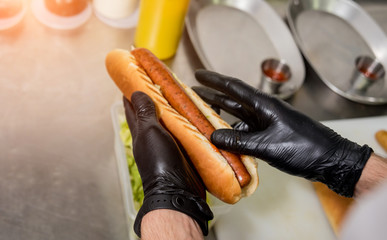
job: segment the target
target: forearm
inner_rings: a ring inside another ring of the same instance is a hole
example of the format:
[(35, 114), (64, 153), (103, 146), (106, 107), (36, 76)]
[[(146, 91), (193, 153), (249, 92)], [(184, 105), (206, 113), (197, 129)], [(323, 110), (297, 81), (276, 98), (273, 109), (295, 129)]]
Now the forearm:
[(387, 159), (377, 155), (373, 153), (367, 162), (367, 163), (364, 168), (361, 176), (355, 187), (355, 196), (357, 197), (367, 192), (387, 178)]
[(143, 217), (141, 225), (141, 234), (143, 240), (156, 240), (154, 239), (162, 240), (185, 239), (200, 240), (204, 239), (202, 232), (198, 224), (192, 218), (185, 214), (177, 211), (170, 210), (164, 209), (155, 210), (148, 213)]

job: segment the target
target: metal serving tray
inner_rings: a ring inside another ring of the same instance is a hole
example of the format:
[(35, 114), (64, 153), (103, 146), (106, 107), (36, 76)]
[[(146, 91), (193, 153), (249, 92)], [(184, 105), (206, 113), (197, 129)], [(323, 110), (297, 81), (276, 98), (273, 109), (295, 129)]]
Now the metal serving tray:
[(262, 0), (192, 0), (189, 9), (186, 20), (186, 25), (190, 38), (197, 53), (205, 68), (227, 75), (233, 76), (245, 81), (249, 84), (255, 87), (259, 87), (261, 76), (261, 64), (265, 59), (272, 58), (283, 59), (290, 67), (292, 75), (291, 79), (282, 86), (278, 95), (281, 98), (287, 98), (296, 92), (301, 86), (304, 80), (305, 74), (305, 67), (300, 53), (290, 31), (287, 27), (284, 22), (268, 4)]
[(374, 20), (357, 4), (353, 1), (347, 0), (290, 0), (287, 12), (287, 17), (289, 24), (297, 43), (308, 61), (325, 84), (335, 92), (351, 100), (366, 104), (382, 104), (387, 103), (387, 74), (364, 91), (353, 91), (353, 76), (357, 57), (366, 55), (375, 59), (387, 70), (387, 38), (384, 32)]

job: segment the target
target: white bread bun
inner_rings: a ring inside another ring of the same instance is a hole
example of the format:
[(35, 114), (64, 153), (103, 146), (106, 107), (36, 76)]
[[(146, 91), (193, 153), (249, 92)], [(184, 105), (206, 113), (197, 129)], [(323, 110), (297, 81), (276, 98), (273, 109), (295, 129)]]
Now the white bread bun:
[[(105, 65), (110, 76), (127, 99), (131, 100), (131, 95), (136, 91), (142, 91), (151, 97), (155, 104), (157, 113), (164, 125), (169, 131), (181, 144), (184, 148), (202, 179), (208, 191), (219, 199), (227, 203), (232, 204), (236, 203), (243, 197), (251, 195), (257, 189), (258, 181), (257, 162), (255, 158), (248, 156), (241, 156), (242, 161), (251, 176), (251, 181), (242, 190), (233, 170), (224, 158), (218, 151), (214, 151), (214, 145), (205, 137), (185, 118), (172, 108), (161, 92), (144, 71), (134, 57), (128, 50), (117, 49), (112, 51), (107, 55)], [(178, 80), (185, 90), (187, 94), (210, 121), (216, 129), (223, 128), (231, 128), (231, 126), (224, 121), (191, 89)]]
[(323, 208), (327, 218), (336, 235), (340, 235), (341, 227), (350, 209), (354, 202), (354, 198), (349, 198), (339, 195), (330, 189), (324, 184), (319, 182), (313, 182), (314, 187), (317, 195)]

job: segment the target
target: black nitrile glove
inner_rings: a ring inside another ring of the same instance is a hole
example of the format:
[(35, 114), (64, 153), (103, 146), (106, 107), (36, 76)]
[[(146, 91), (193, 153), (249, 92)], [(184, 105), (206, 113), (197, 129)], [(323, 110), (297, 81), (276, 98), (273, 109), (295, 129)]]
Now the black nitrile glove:
[(145, 94), (141, 92), (135, 92), (132, 96), (131, 103), (124, 97), (124, 103), (126, 118), (132, 135), (133, 143), (133, 153), (142, 180), (144, 192), (144, 202), (137, 215), (135, 220), (134, 229), (137, 235), (141, 237), (141, 221), (144, 215), (149, 212), (156, 209), (170, 209), (182, 212), (192, 217), (198, 223), (202, 230), (204, 235), (208, 235), (208, 221), (212, 219), (213, 215), (205, 200), (205, 188), (200, 178), (194, 169), (186, 159), (171, 135), (162, 127), (157, 118), (154, 104), (150, 98)]
[[(311, 180), (323, 182), (336, 192), (347, 197), (353, 196), (355, 186), (367, 161), (372, 153), (372, 149), (366, 145), (361, 146), (342, 137), (331, 129), (293, 109), (290, 105), (279, 99), (263, 93), (240, 80), (204, 70), (198, 70), (195, 75), (198, 81), (211, 89), (200, 87), (193, 88), (202, 98), (210, 104), (221, 108), (241, 119), (241, 123), (237, 124), (233, 130), (224, 129), (215, 131), (211, 137), (212, 142), (220, 148), (238, 153), (255, 156), (267, 162), (271, 165), (285, 172)], [(212, 89), (219, 91), (215, 93)]]

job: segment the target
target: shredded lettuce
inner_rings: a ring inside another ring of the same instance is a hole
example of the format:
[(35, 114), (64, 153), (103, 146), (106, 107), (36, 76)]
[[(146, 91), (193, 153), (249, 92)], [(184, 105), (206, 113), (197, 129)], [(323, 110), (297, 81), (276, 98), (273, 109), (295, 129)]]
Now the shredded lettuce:
[(132, 138), (128, 125), (126, 121), (122, 121), (120, 124), (120, 137), (123, 143), (125, 148), (128, 167), (130, 178), (133, 196), (134, 207), (136, 211), (138, 211), (143, 203), (144, 195), (143, 189), (142, 182), (137, 166), (134, 159), (132, 147)]

